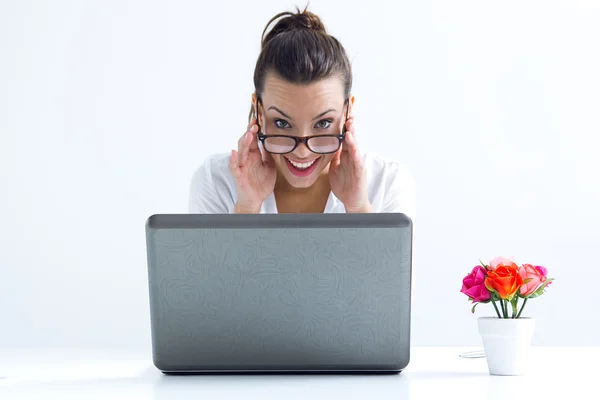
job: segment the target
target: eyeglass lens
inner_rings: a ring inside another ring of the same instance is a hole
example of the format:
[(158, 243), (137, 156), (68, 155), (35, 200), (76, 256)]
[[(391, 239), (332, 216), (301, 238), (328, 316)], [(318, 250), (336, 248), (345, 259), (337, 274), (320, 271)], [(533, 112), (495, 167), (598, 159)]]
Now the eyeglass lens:
[[(312, 137), (307, 140), (307, 146), (312, 152), (319, 153), (331, 153), (337, 151), (340, 145), (340, 141), (338, 137), (330, 136), (324, 136), (320, 137)], [(290, 137), (266, 137), (264, 141), (264, 146), (266, 150), (272, 153), (287, 153), (292, 151), (296, 145), (296, 141)]]

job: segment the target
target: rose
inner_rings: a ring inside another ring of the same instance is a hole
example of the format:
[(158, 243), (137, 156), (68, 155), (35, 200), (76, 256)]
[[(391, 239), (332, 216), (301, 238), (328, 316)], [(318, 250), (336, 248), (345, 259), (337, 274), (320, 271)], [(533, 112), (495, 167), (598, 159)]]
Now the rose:
[(519, 273), (522, 278), (524, 282), (520, 289), (520, 294), (522, 297), (526, 297), (534, 293), (546, 279), (547, 271), (544, 267), (534, 266), (530, 264), (523, 264), (519, 269)]
[(523, 283), (523, 279), (519, 273), (519, 267), (513, 262), (504, 261), (497, 265), (497, 267), (493, 270), (488, 271), (488, 274), (485, 280), (485, 286), (491, 291), (496, 292), (501, 299), (511, 300)]
[[(528, 264), (523, 264), (519, 267), (512, 259), (505, 257), (494, 257), (488, 265), (480, 261), (480, 265), (473, 268), (470, 274), (464, 277), (461, 292), (467, 295), (473, 303), (472, 310), (474, 314), (477, 304), (492, 302), (498, 318), (520, 318), (529, 299), (535, 298), (544, 294), (546, 288), (554, 279), (548, 277), (548, 271), (545, 267)], [(519, 309), (519, 298), (524, 299)], [(509, 310), (512, 309), (512, 316)]]
[(546, 282), (545, 286), (549, 286), (552, 283), (553, 279), (554, 278), (549, 279), (547, 278), (547, 274), (548, 272), (546, 268), (542, 266), (535, 266), (535, 267), (545, 279), (544, 282)]
[(535, 267), (544, 278), (547, 278), (547, 272), (548, 272), (546, 268), (542, 266), (535, 266)]
[(490, 294), (484, 284), (486, 275), (486, 269), (479, 265), (474, 267), (468, 275), (464, 277), (461, 292), (467, 295), (471, 299), (473, 300), (473, 303), (486, 302), (490, 300)]
[(489, 262), (488, 269), (490, 270), (494, 270), (500, 265), (505, 264), (503, 265), (509, 264), (513, 262), (513, 259), (506, 257), (499, 256), (494, 258)]

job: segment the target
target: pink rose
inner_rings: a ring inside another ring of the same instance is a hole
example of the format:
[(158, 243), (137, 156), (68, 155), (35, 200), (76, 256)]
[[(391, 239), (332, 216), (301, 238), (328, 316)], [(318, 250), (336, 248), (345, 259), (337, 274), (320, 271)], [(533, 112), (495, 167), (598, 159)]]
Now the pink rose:
[(465, 294), (474, 301), (472, 303), (485, 302), (490, 299), (490, 294), (484, 283), (486, 276), (486, 269), (479, 265), (478, 265), (473, 268), (471, 273), (466, 276), (463, 281), (461, 292)]
[[(525, 283), (521, 286), (520, 291), (521, 296), (525, 297), (530, 295), (535, 292), (546, 279), (547, 271), (544, 267), (534, 266), (530, 264), (523, 264), (519, 269), (519, 273), (523, 279)], [(529, 279), (526, 283), (525, 281)]]
[(541, 275), (545, 278), (547, 278), (547, 269), (545, 267), (541, 266), (535, 266), (535, 267)]
[[(544, 282), (546, 280), (547, 276), (547, 272), (548, 272), (546, 268), (542, 266), (535, 266), (535, 267), (538, 271), (544, 278)], [(553, 282), (551, 281), (547, 283), (547, 287), (548, 286)]]
[(504, 264), (509, 264), (514, 262), (513, 258), (499, 256), (494, 258), (489, 262), (488, 269), (491, 270), (495, 270), (499, 265)]

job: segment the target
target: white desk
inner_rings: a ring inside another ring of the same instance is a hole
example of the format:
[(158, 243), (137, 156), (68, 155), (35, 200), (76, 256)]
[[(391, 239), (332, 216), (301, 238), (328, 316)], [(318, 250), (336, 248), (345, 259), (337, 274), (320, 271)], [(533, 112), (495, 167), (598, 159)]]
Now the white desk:
[(485, 359), (459, 359), (459, 353), (478, 349), (464, 348), (425, 348), (413, 347), (411, 361), (407, 369), (399, 375), (246, 375), (166, 376), (155, 369), (148, 354), (128, 355), (95, 351), (73, 350), (0, 350), (0, 399), (112, 399), (171, 399), (175, 400), (196, 399), (262, 399), (269, 398), (286, 399), (437, 399), (458, 398), (462, 400), (501, 399), (542, 399), (552, 395), (567, 396), (571, 399), (582, 398), (598, 398), (597, 383), (599, 372), (600, 347), (590, 348), (534, 348), (535, 366), (526, 376), (510, 377), (489, 376)]

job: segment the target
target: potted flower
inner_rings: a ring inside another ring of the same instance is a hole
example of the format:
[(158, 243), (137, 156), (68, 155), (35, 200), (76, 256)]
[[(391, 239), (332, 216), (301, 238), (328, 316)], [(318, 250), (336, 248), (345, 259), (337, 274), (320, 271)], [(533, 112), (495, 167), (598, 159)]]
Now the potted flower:
[(480, 261), (480, 265), (476, 265), (469, 274), (464, 277), (461, 291), (473, 303), (472, 313), (480, 303), (491, 303), (496, 313), (496, 317), (479, 317), (478, 325), (490, 374), (495, 375), (520, 375), (524, 374), (528, 364), (529, 350), (535, 326), (534, 318), (525, 316), (523, 312), (528, 301), (544, 294), (546, 288), (554, 280), (547, 277), (547, 269), (541, 266), (536, 266), (529, 264), (517, 265), (512, 259), (504, 257), (496, 257), (490, 261), (488, 265)]

